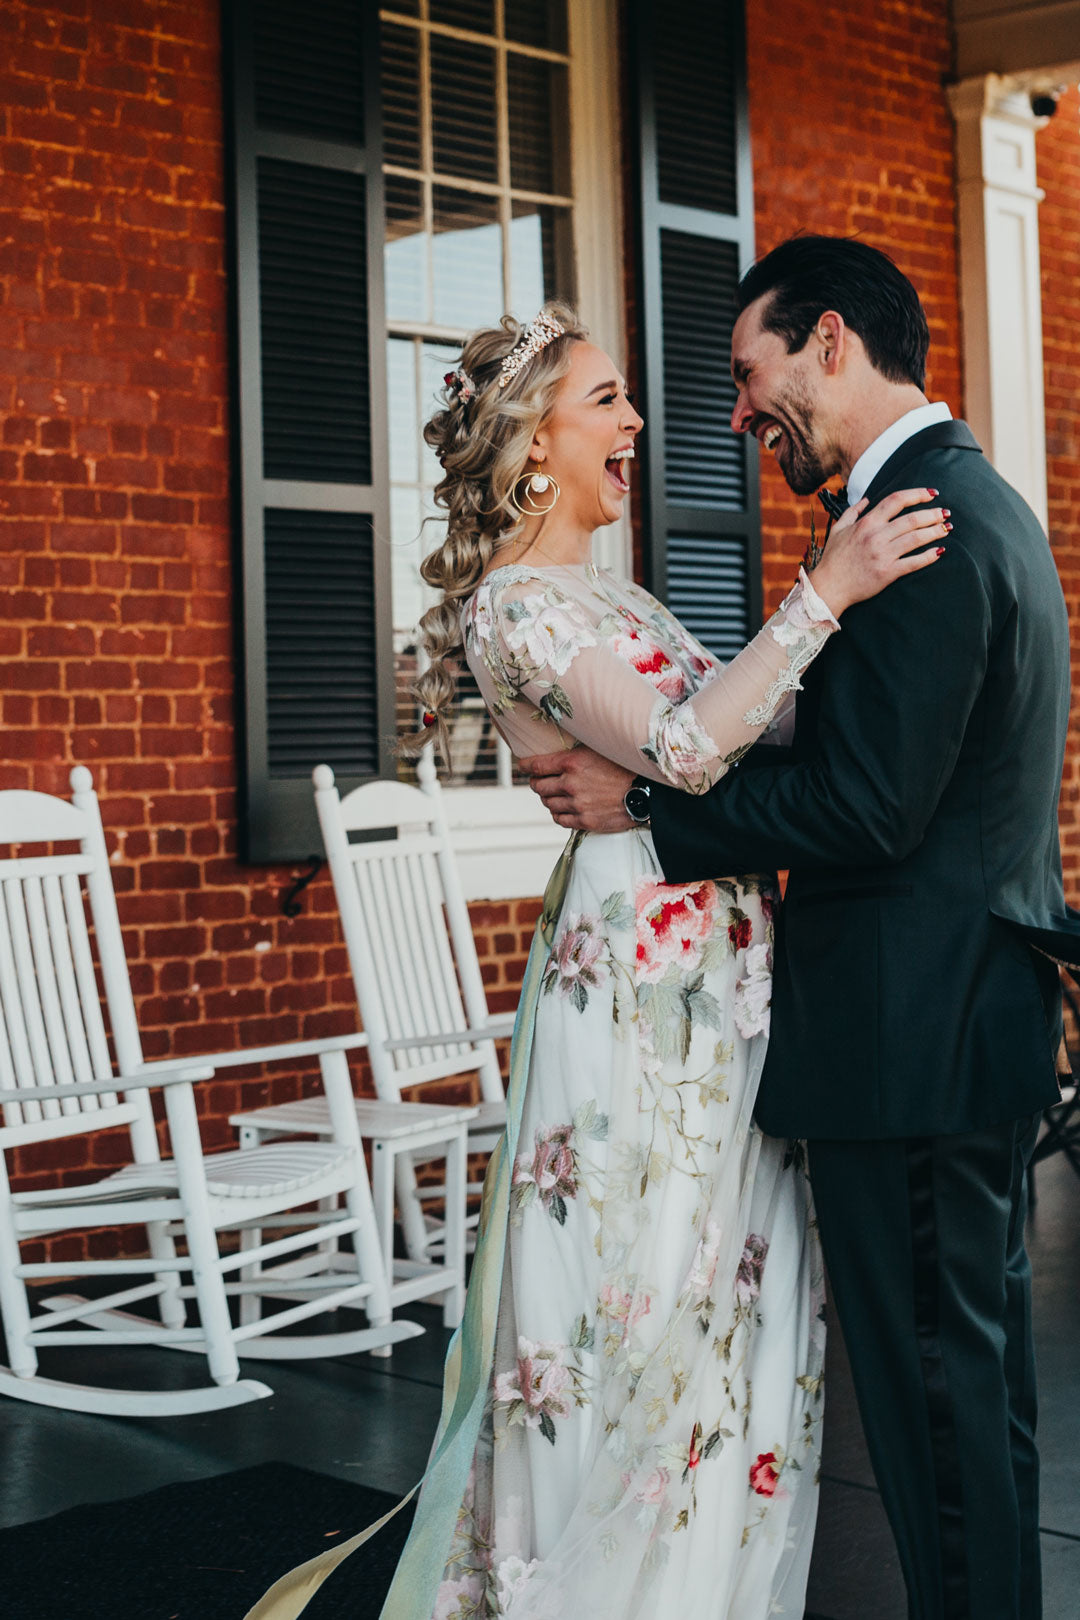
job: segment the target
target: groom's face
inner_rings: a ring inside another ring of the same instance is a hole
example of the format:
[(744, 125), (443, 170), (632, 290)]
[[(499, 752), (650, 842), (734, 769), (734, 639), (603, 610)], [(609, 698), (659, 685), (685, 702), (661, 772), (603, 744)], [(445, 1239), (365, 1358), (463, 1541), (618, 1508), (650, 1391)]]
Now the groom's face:
[(801, 351), (789, 354), (784, 338), (761, 327), (761, 313), (767, 299), (758, 299), (739, 315), (732, 334), (732, 373), (738, 392), (730, 423), (737, 433), (752, 433), (763, 447), (774, 455), (787, 482), (796, 495), (811, 494), (824, 484), (836, 469), (821, 436), (820, 383), (813, 366), (814, 339)]

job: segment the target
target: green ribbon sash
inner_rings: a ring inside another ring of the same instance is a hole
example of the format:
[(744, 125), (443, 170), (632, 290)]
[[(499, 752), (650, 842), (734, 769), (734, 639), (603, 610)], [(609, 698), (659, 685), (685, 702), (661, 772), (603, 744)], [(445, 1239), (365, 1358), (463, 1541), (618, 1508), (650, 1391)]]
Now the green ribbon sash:
[(371, 1538), (424, 1487), (423, 1498), (379, 1620), (430, 1620), (465, 1492), (487, 1398), (492, 1367), (509, 1216), (511, 1185), (530, 1068), (536, 1011), (553, 938), (581, 834), (575, 833), (560, 857), (547, 886), (526, 969), (512, 1043), (507, 1098), (507, 1127), (490, 1158), (485, 1178), (476, 1244), (463, 1320), (450, 1344), (445, 1365), (443, 1399), (437, 1443), (425, 1476), (389, 1513), (345, 1542), (312, 1558), (282, 1576), (246, 1614), (245, 1620), (295, 1620), (328, 1576), (348, 1557)]

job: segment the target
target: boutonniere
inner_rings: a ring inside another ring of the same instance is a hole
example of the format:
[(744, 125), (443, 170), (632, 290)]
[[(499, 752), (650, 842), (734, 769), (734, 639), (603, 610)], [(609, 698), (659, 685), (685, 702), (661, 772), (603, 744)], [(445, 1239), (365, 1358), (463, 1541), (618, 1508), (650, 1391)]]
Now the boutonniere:
[(811, 502), (811, 537), (802, 557), (802, 565), (808, 574), (813, 572), (823, 556), (831, 526), (831, 518), (824, 534), (819, 543), (816, 528), (816, 510)]

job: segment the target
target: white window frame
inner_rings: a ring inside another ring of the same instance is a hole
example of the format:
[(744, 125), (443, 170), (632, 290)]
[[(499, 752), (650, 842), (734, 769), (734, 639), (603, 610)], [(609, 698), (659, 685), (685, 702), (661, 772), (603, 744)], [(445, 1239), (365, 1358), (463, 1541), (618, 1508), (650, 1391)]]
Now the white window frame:
[[(612, 48), (621, 27), (618, 0), (568, 0), (569, 88), (575, 272), (578, 311), (593, 340), (625, 368), (626, 346), (623, 293), (622, 150), (620, 123), (618, 55)], [(499, 783), (446, 788), (444, 801), (467, 899), (498, 900), (535, 897), (543, 892), (553, 862), (567, 839), (528, 788), (511, 784), (509, 752), (500, 744)], [(598, 562), (628, 576), (632, 569), (632, 544), (628, 512), (621, 520), (597, 536), (595, 555)], [(441, 330), (422, 332), (418, 335), (450, 336)]]

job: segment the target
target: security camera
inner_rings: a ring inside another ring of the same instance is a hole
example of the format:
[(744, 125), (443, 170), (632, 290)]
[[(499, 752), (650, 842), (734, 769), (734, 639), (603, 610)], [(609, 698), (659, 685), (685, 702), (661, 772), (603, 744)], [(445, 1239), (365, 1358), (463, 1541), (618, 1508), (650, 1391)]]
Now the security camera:
[(1029, 97), (1032, 114), (1036, 117), (1043, 118), (1051, 118), (1056, 111), (1060, 93), (1059, 91), (1033, 90)]

